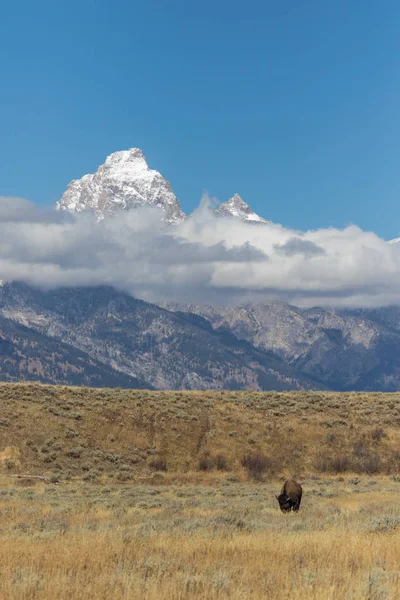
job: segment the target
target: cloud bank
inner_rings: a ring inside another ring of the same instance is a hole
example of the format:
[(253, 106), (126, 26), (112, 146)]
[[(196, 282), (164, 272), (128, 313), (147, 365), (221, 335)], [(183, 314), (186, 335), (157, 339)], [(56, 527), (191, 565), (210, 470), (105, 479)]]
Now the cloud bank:
[(106, 284), (115, 286), (135, 296), (151, 301), (180, 301), (231, 305), (250, 301), (279, 300), (302, 306), (360, 307), (400, 304), (400, 244), (389, 244), (371, 232), (366, 232), (353, 225), (342, 230), (331, 228), (302, 232), (271, 224), (254, 225), (214, 216), (208, 198), (203, 198), (198, 209), (181, 225), (169, 226), (162, 223), (158, 210), (146, 207), (125, 212), (98, 222), (92, 214), (71, 215), (61, 211), (43, 209), (24, 199), (0, 197), (0, 279), (7, 281), (18, 280), (46, 288)]

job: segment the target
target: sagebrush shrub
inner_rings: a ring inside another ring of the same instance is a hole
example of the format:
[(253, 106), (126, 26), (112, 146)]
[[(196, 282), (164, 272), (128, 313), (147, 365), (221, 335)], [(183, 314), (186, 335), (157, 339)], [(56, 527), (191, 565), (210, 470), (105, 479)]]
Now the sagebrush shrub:
[(371, 432), (371, 436), (372, 440), (378, 442), (380, 441), (387, 436), (385, 432), (382, 427), (377, 426), (373, 428)]
[(208, 453), (200, 457), (198, 466), (199, 470), (204, 471), (209, 471), (215, 469), (222, 471), (228, 470), (227, 461), (224, 455), (218, 454), (211, 456)]
[(217, 454), (214, 458), (215, 466), (217, 470), (224, 471), (228, 470), (227, 460), (226, 460), (225, 456), (221, 454)]
[(153, 469), (157, 471), (162, 471), (166, 472), (168, 470), (166, 461), (164, 458), (160, 457), (156, 457), (149, 462), (149, 466)]
[(250, 453), (242, 457), (241, 462), (248, 472), (251, 477), (256, 480), (261, 480), (265, 472), (272, 470), (273, 465), (271, 459), (267, 457), (261, 453)]
[(198, 467), (200, 471), (208, 471), (213, 469), (214, 467), (214, 463), (211, 457), (207, 455), (203, 455), (205, 456), (200, 457)]

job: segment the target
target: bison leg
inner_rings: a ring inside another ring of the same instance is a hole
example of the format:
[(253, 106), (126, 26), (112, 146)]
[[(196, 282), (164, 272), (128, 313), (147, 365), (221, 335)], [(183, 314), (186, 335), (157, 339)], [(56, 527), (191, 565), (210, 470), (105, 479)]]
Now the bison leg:
[(301, 498), (298, 499), (298, 500), (294, 502), (293, 506), (293, 510), (294, 512), (298, 512), (300, 507), (301, 502)]

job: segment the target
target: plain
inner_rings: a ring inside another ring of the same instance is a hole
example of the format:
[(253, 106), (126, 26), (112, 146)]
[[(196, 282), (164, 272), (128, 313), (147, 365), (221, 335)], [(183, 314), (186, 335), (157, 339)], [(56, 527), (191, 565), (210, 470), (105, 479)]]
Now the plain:
[[(4, 384), (0, 386), (0, 536), (0, 597), (15, 599), (156, 599), (210, 598), (377, 599), (400, 597), (398, 550), (400, 542), (399, 411), (397, 394), (256, 393), (248, 392), (153, 392)], [(286, 476), (294, 476), (304, 485), (303, 503), (299, 514), (282, 515), (274, 496)], [(43, 475), (45, 481), (14, 475)]]

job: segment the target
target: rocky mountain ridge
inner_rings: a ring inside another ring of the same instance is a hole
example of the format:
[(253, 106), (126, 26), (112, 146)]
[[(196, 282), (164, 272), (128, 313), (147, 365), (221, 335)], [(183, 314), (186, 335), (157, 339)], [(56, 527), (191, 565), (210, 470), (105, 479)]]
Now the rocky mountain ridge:
[(107, 365), (92, 358), (84, 352), (65, 343), (61, 340), (56, 340), (33, 329), (25, 326), (12, 319), (8, 319), (0, 315), (0, 381), (12, 382), (27, 381), (38, 381), (45, 383), (82, 386), (105, 387), (144, 388), (150, 387), (148, 383), (120, 372)]
[[(400, 308), (349, 310), (302, 309), (277, 302), (249, 304), (234, 308), (177, 304), (160, 307), (134, 298), (110, 287), (67, 288), (51, 291), (42, 291), (17, 282), (0, 286), (0, 318), (19, 327), (19, 348), (24, 349), (22, 330), (29, 343), (33, 335), (40, 335), (42, 341), (37, 348), (60, 344), (59, 352), (83, 353), (85, 359), (110, 370), (115, 375), (121, 374), (121, 386), (135, 387), (123, 381), (124, 377), (135, 378), (157, 389), (311, 389), (396, 391), (400, 389)], [(36, 379), (50, 382), (52, 370), (49, 376), (45, 371)], [(4, 356), (0, 358), (0, 375), (5, 373)]]
[(246, 204), (239, 194), (234, 194), (234, 196), (226, 202), (220, 204), (214, 211), (217, 216), (237, 218), (245, 222), (257, 224), (265, 224), (270, 222), (256, 214), (247, 203)]
[(301, 372), (331, 389), (340, 390), (400, 390), (400, 308), (394, 307), (375, 309), (349, 310), (303, 309), (278, 302), (267, 302), (260, 304), (249, 304), (234, 308), (175, 304), (168, 303), (169, 310), (187, 311), (199, 315), (208, 320), (215, 329), (229, 331), (237, 337), (266, 352), (272, 352), (280, 357), (285, 363), (294, 367)]
[(159, 389), (287, 389), (316, 388), (316, 382), (285, 363), (272, 353), (260, 350), (229, 332), (215, 330), (207, 320), (192, 313), (172, 312), (105, 286), (90, 288), (65, 288), (48, 292), (39, 290), (20, 283), (4, 284), (0, 289), (0, 315), (14, 322), (29, 328), (52, 340), (61, 342), (84, 353), (93, 359), (125, 375), (146, 381), (153, 387)]
[(141, 150), (137, 148), (132, 148), (128, 150), (116, 152), (107, 157), (105, 163), (98, 168), (95, 174), (84, 175), (81, 179), (70, 182), (60, 201), (55, 205), (58, 209), (76, 212), (92, 210), (100, 220), (107, 214), (114, 214), (119, 210), (128, 210), (146, 205), (154, 207), (160, 210), (165, 221), (172, 224), (180, 223), (185, 217), (179, 203), (168, 181), (157, 171), (149, 168)]
[[(40, 380), (58, 382), (73, 378), (73, 373), (81, 373), (76, 381), (85, 381), (85, 370), (99, 372), (91, 381), (116, 381), (119, 376), (126, 386), (144, 385), (162, 389), (182, 388), (189, 389), (220, 388), (293, 389), (318, 387), (337, 390), (399, 390), (400, 383), (400, 309), (395, 307), (370, 310), (348, 310), (302, 309), (279, 302), (267, 302), (236, 307), (219, 307), (178, 304), (155, 305), (144, 302), (105, 286), (60, 289), (45, 292), (17, 282), (5, 283), (0, 280), (0, 316), (3, 320), (3, 349), (7, 349), (0, 364), (0, 380), (10, 368), (16, 377), (36, 377)], [(133, 148), (110, 155), (94, 174), (72, 181), (57, 206), (59, 210), (75, 212), (91, 210), (100, 220), (119, 211), (148, 205), (159, 210), (163, 220), (170, 225), (179, 226), (186, 218), (170, 185), (159, 172), (149, 168), (141, 150)], [(214, 210), (216, 217), (224, 219), (233, 218), (255, 225), (271, 223), (256, 213), (236, 194)], [(53, 368), (51, 361), (58, 343), (57, 364), (65, 366)], [(42, 335), (41, 342), (31, 341)], [(38, 365), (32, 367), (32, 356)]]
[[(98, 219), (102, 219), (107, 215), (112, 215), (121, 210), (129, 210), (143, 206), (149, 206), (157, 208), (160, 212), (162, 220), (170, 224), (178, 224), (183, 222), (187, 216), (182, 210), (179, 201), (175, 195), (169, 182), (157, 171), (149, 168), (142, 151), (138, 148), (132, 148), (127, 150), (111, 153), (94, 174), (86, 174), (82, 178), (71, 181), (61, 199), (56, 204), (56, 208), (74, 213), (85, 211), (93, 211)], [(270, 223), (265, 219), (259, 217), (243, 199), (236, 193), (231, 199), (219, 205), (214, 211), (217, 216), (226, 217), (233, 217), (249, 223)]]

